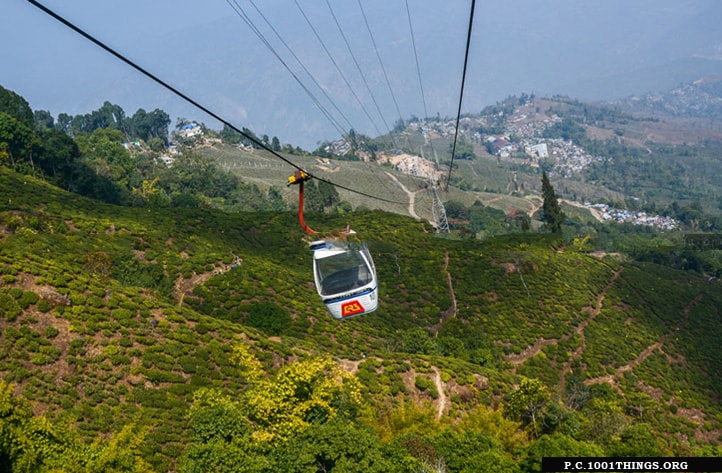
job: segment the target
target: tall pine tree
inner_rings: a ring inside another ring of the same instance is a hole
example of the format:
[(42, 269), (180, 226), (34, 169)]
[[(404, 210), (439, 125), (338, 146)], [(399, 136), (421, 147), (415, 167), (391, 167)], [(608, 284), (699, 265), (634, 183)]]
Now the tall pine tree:
[(554, 189), (550, 182), (546, 171), (543, 171), (542, 178), (542, 184), (543, 210), (545, 226), (553, 233), (561, 233), (561, 226), (566, 217), (560, 207), (558, 197), (554, 190)]

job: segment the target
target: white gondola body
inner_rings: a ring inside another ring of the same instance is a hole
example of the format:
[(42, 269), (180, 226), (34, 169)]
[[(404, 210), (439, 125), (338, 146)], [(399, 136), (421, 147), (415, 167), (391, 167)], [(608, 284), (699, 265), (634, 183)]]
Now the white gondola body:
[(354, 248), (346, 243), (335, 241), (317, 241), (310, 244), (313, 251), (313, 266), (315, 282), (318, 293), (328, 310), (335, 319), (343, 319), (372, 312), (378, 308), (378, 285), (374, 263), (368, 250), (364, 245)]

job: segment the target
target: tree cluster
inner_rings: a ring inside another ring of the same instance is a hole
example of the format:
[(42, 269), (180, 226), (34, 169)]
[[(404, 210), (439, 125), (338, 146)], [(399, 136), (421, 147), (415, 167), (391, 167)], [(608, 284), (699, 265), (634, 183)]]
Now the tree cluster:
[[(158, 151), (163, 150), (168, 143), (168, 128), (170, 120), (166, 112), (157, 109), (149, 113), (140, 108), (132, 117), (127, 117), (120, 106), (105, 102), (101, 108), (87, 114), (72, 116), (61, 113), (56, 122), (48, 111), (32, 111), (27, 101), (15, 93), (0, 87), (0, 164), (11, 167), (21, 172), (41, 176), (57, 186), (82, 195), (117, 204), (154, 207), (171, 206), (193, 207), (206, 206), (237, 210), (285, 209), (285, 203), (276, 189), (264, 192), (256, 186), (243, 183), (238, 176), (224, 171), (215, 164), (189, 151), (178, 156), (170, 167), (158, 160)], [(135, 146), (136, 139), (145, 142), (146, 146)]]
[[(41, 175), (59, 187), (88, 196), (111, 202), (120, 202), (119, 191), (112, 179), (110, 168), (107, 174), (96, 172), (91, 163), (83, 159), (83, 151), (80, 144), (63, 131), (49, 126), (47, 120), (39, 120), (37, 127), (32, 110), (25, 99), (11, 91), (0, 87), (0, 164), (11, 167), (23, 173)], [(112, 142), (97, 149), (107, 155), (114, 152), (115, 146)], [(94, 140), (85, 135), (87, 145), (91, 147), (103, 140)], [(114, 166), (123, 164), (113, 162)], [(103, 141), (110, 141), (110, 137)]]
[(545, 170), (542, 175), (543, 220), (547, 229), (556, 234), (561, 233), (562, 225), (566, 217), (560, 206), (558, 197)]
[(167, 144), (169, 138), (168, 131), (171, 121), (167, 113), (159, 109), (148, 112), (141, 108), (136, 111), (132, 116), (126, 116), (125, 112), (122, 107), (106, 101), (99, 109), (86, 114), (81, 114), (73, 116), (63, 113), (58, 115), (57, 123), (53, 123), (52, 116), (47, 112), (42, 111), (36, 112), (38, 127), (58, 129), (73, 137), (85, 134), (89, 135), (98, 129), (112, 129), (120, 131), (125, 141), (130, 141), (138, 139), (148, 142), (154, 139), (160, 140), (163, 144)]

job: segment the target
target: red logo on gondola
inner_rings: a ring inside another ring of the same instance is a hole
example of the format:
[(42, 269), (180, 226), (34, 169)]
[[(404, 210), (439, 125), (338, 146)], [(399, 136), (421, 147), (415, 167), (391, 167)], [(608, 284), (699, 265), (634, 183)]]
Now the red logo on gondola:
[(342, 309), (341, 313), (342, 317), (346, 317), (361, 313), (365, 311), (364, 307), (363, 307), (359, 301), (353, 300), (342, 305)]

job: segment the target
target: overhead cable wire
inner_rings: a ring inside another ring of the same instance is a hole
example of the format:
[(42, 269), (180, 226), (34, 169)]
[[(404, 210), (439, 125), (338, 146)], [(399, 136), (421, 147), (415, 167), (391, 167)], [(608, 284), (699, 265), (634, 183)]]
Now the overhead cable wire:
[[(326, 93), (324, 88), (318, 83), (311, 73), (293, 51), (277, 30), (264, 14), (258, 7), (253, 0), (248, 0), (267, 25), (276, 35), (280, 41), (288, 50), (291, 54), (298, 62), (304, 70), (311, 78), (316, 85), (324, 94), (349, 125), (350, 128), (355, 128), (351, 123), (336, 105), (332, 98)], [(387, 185), (369, 168), (369, 170), (387, 191), (389, 190)], [(251, 23), (253, 23), (249, 16), (243, 12)], [(237, 0), (232, 1), (238, 5)], [(343, 133), (342, 136), (346, 136)]]
[(422, 80), (421, 75), (415, 38), (411, 16), (408, 0), (405, 0), (406, 9), (407, 13), (408, 21), (411, 37), (414, 54), (416, 65), (418, 79), (420, 88), (424, 111), (425, 116), (424, 119), (428, 119), (428, 114)]
[[(354, 63), (371, 98), (381, 119), (386, 127), (388, 134), (391, 139), (391, 144), (396, 147), (394, 138), (375, 97), (363, 72), (353, 52), (349, 42), (334, 12), (330, 2), (326, 0), (326, 3), (342, 38)], [(386, 183), (375, 173), (374, 174), (367, 162), (367, 167), (381, 185), (388, 190)]]
[(134, 69), (174, 94), (239, 134), (259, 147), (273, 155), (297, 170), (305, 172), (310, 177), (347, 191), (377, 200), (400, 205), (406, 205), (406, 203), (383, 198), (335, 183), (312, 174), (275, 151), (256, 137), (243, 131), (217, 114), (136, 63), (110, 47), (101, 41), (47, 7), (35, 0), (26, 0), (31, 4), (64, 25)]
[(273, 32), (279, 40), (286, 48), (313, 82), (324, 95), (326, 98), (347, 124), (349, 128), (354, 128), (351, 122), (328, 94), (323, 86), (318, 81), (301, 60), (273, 25), (255, 3), (253, 0), (249, 0), (249, 2)]
[[(413, 26), (408, 0), (405, 1), (406, 9), (411, 39), (415, 60), (417, 74), (422, 100), (424, 112), (424, 122), (429, 118), (428, 113), (423, 85), (421, 70), (420, 68)], [(429, 144), (434, 155), (438, 169), (439, 165), (438, 156), (434, 148), (432, 139), (429, 134)], [(423, 155), (423, 145), (422, 143), (421, 148)], [(425, 133), (422, 127), (422, 134)]]
[(449, 167), (449, 173), (445, 185), (445, 190), (448, 190), (449, 183), (452, 173), (459, 128), (462, 103), (463, 102), (464, 90), (466, 76), (472, 31), (474, 16), (475, 0), (471, 0), (471, 9), (469, 17), (469, 22), (466, 45), (460, 92), (458, 106), (455, 129), (450, 166)]
[(365, 12), (362, 4), (361, 0), (358, 0), (358, 4), (360, 8), (365, 24), (370, 36), (374, 49), (377, 58), (385, 79), (387, 85), (397, 112), (399, 119), (403, 121), (403, 117), (400, 110), (398, 103), (390, 82), (387, 72), (385, 68), (378, 49), (373, 33), (371, 29)]
[(341, 125), (329, 112), (306, 86), (283, 59), (266, 38), (264, 34), (257, 28), (251, 19), (236, 0), (225, 0), (234, 11), (256, 35), (264, 44), (285, 68), (302, 88), (311, 99), (316, 106), (331, 123), (340, 135), (343, 136), (347, 133)]
[[(371, 97), (376, 109), (388, 131), (389, 136), (391, 137), (392, 143), (395, 147), (395, 141), (393, 140), (393, 136), (383, 115), (365, 76), (358, 62), (344, 33), (329, 1), (327, 0), (327, 5), (336, 25), (359, 72), (368, 92)], [(378, 174), (374, 173), (368, 163), (362, 159), (362, 161), (366, 162), (366, 167), (376, 179), (387, 191), (389, 190), (387, 184), (379, 178)], [(317, 34), (317, 37), (321, 42), (325, 50), (325, 45)], [(381, 135), (377, 127), (376, 132)], [(311, 26), (315, 33), (317, 31)]]
[(362, 68), (359, 64), (348, 40), (338, 20), (329, 0), (325, 1), (342, 38), (365, 86), (380, 117), (385, 126), (390, 136), (391, 131), (375, 97), (375, 96), (370, 87)]
[[(311, 73), (297, 56), (273, 25), (255, 3), (253, 0), (248, 0), (250, 4), (254, 7), (256, 11), (266, 23), (269, 28), (274, 32), (280, 41), (288, 50), (316, 85), (346, 121), (348, 123), (350, 128), (354, 128), (351, 123), (336, 105), (332, 98), (328, 95), (323, 87), (319, 84)], [(367, 164), (367, 168), (371, 172), (387, 191), (389, 190), (387, 185), (373, 172)]]
[[(436, 192), (438, 181), (432, 177), (429, 178), (429, 182), (432, 192), (432, 214), (438, 226), (437, 231), (449, 231), (448, 222), (445, 209), (442, 201)], [(405, 4), (415, 60), (419, 85), (421, 93), (424, 111), (424, 122), (429, 118), (426, 103), (420, 66), (419, 63), (414, 31), (408, 0), (406, 0)], [(432, 138), (429, 133), (428, 139), (436, 164), (438, 171), (440, 166), (437, 153), (434, 147)], [(423, 144), (420, 145), (422, 157), (423, 157)], [(426, 133), (422, 126), (422, 134)]]
[[(422, 100), (424, 112), (424, 123), (429, 117), (425, 98), (425, 94), (424, 90), (421, 71), (419, 63), (418, 54), (416, 44), (415, 37), (408, 0), (405, 2), (409, 28), (416, 65), (417, 74)], [(429, 144), (435, 157), (437, 166), (438, 168), (439, 164), (438, 157), (434, 148), (432, 139), (429, 134)], [(421, 144), (423, 154), (423, 143), (422, 146)], [(422, 129), (422, 133), (424, 133), (423, 128)]]
[(378, 136), (383, 135), (361, 100), (356, 93), (335, 59), (320, 36), (316, 29), (297, 0), (294, 0), (294, 2), (321, 45), (352, 94), (358, 104), (371, 123)]

